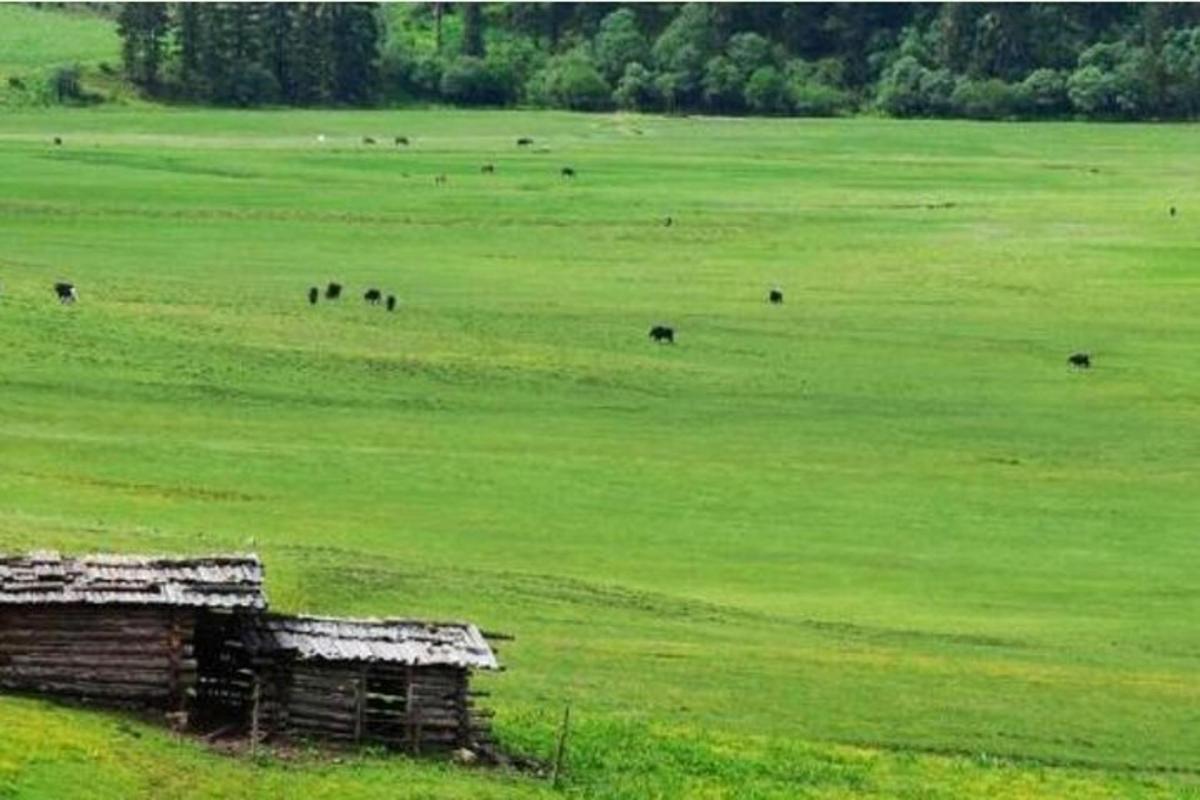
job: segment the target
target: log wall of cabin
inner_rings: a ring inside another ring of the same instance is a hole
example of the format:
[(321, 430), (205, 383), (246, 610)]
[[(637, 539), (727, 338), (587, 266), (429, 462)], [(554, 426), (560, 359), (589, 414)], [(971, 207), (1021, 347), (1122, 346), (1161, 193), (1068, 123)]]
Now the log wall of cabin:
[(16, 605), (0, 607), (0, 688), (17, 691), (51, 694), (109, 704), (150, 706), (172, 710), (184, 708), (195, 681), (196, 663), (192, 647), (195, 611), (168, 607), (63, 605), (33, 606)]
[(295, 661), (287, 665), (286, 689), (280, 699), (283, 708), (264, 711), (283, 725), (278, 729), (293, 737), (332, 740), (348, 743), (378, 744), (415, 753), (491, 744), (490, 728), (486, 712), (475, 710), (468, 685), (469, 673), (465, 669), (449, 667), (411, 667), (403, 665), (344, 662)]

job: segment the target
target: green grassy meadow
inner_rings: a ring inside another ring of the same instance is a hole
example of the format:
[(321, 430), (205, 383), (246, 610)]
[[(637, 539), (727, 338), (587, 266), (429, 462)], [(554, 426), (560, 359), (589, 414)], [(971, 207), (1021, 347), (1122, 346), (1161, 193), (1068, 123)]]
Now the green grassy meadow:
[[(565, 794), (580, 797), (1200, 797), (1200, 658), (1195, 427), (1200, 421), (1199, 162), (1189, 126), (733, 120), (519, 112), (239, 112), (95, 109), (9, 113), (0, 128), (0, 550), (203, 552), (253, 549), (266, 560), (271, 603), (286, 611), (469, 619), (517, 637), (500, 648), (507, 673), (482, 679), (503, 740), (546, 758), (565, 702), (575, 718)], [(277, 761), (229, 757), (117, 715), (0, 698), (0, 798), (56, 797), (85, 777), (97, 797), (556, 797), (542, 780), (371, 755)], [(350, 296), (309, 308), (306, 289), (337, 278)], [(358, 299), (372, 285), (401, 298), (395, 315)], [(645, 334), (655, 321), (676, 326), (678, 344), (656, 347)], [(50, 286), (62, 278), (78, 284), (80, 304), (60, 307)], [(1090, 350), (1092, 371), (1068, 371), (1067, 354)], [(774, 283), (787, 292), (782, 308), (763, 302)]]

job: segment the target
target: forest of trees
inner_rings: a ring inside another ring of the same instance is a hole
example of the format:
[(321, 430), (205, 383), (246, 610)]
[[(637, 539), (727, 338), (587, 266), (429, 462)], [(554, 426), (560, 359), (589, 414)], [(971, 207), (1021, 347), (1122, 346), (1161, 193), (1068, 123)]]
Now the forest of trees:
[(119, 7), (125, 74), (148, 95), (179, 101), (233, 105), (370, 106), (425, 102), (488, 106), (527, 105), (594, 111), (616, 109), (697, 113), (820, 116), (873, 112), (902, 117), (1149, 119), (1188, 119), (1200, 115), (1200, 5), (1103, 3), (891, 4), (818, 4), (423, 3), (399, 5), (356, 3), (137, 3)]

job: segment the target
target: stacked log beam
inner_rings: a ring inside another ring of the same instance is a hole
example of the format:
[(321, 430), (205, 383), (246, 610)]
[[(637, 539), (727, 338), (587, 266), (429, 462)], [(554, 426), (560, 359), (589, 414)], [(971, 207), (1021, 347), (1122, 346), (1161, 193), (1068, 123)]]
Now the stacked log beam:
[(196, 662), (192, 645), (194, 614), (188, 610), (157, 607), (59, 605), (55, 606), (0, 608), (0, 687), (11, 690), (54, 694), (95, 701), (142, 704), (169, 709), (181, 709), (195, 684)]

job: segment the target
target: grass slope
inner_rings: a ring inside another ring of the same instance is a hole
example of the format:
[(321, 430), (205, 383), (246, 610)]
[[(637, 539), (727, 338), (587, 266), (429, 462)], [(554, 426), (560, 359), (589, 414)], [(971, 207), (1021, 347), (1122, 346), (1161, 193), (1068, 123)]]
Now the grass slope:
[[(114, 22), (101, 16), (84, 6), (50, 9), (39, 9), (26, 4), (0, 4), (0, 110), (50, 104), (52, 92), (45, 86), (54, 69), (79, 65), (83, 89), (98, 98), (128, 102), (134, 100), (132, 91), (118, 75), (102, 73), (98, 68), (103, 63), (116, 70), (121, 65), (120, 43)], [(9, 82), (11, 78), (20, 82), (16, 87)]]
[[(546, 755), (564, 701), (579, 719), (569, 790), (583, 796), (1195, 796), (1197, 732), (1194, 446), (1185, 434), (1200, 420), (1197, 403), (1196, 162), (1186, 127), (717, 120), (523, 113), (97, 112), (11, 114), (0, 119), (0, 547), (189, 552), (254, 548), (266, 559), (272, 603), (295, 611), (466, 617), (519, 637), (501, 653), (511, 671), (485, 681), (507, 740)], [(160, 779), (182, 796), (331, 791), (365, 797), (413, 781), (411, 796), (538, 795), (532, 782), (369, 758), (337, 771), (315, 764), (251, 767), (145, 731), (136, 741), (108, 736), (115, 718), (0, 700), (0, 796), (54, 796), (54, 777), (106, 758), (147, 765), (98, 777), (118, 796), (155, 796)], [(305, 288), (336, 277), (351, 287), (348, 300), (308, 308)], [(367, 285), (397, 292), (403, 305), (393, 316), (355, 299)], [(677, 325), (679, 345), (652, 347), (644, 334), (659, 319)], [(79, 307), (57, 306), (49, 284), (64, 277), (80, 285)], [(1068, 372), (1067, 353), (1091, 350), (1095, 370)], [(414, 141), (407, 150), (358, 143), (403, 133)], [(788, 291), (781, 309), (762, 302), (774, 282)], [(539, 140), (530, 153), (513, 147), (519, 134)]]

